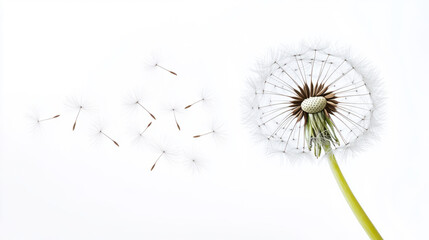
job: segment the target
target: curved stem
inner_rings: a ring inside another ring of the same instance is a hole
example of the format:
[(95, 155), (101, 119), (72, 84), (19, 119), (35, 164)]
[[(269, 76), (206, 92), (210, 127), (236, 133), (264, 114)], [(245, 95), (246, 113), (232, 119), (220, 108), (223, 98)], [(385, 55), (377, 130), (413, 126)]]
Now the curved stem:
[(330, 146), (329, 149), (326, 149), (329, 155), (329, 161), (330, 167), (339, 187), (342, 191), (343, 195), (357, 219), (368, 235), (370, 239), (375, 240), (381, 240), (383, 239), (364, 211), (359, 203), (353, 194), (346, 181), (337, 163), (335, 156), (331, 152)]

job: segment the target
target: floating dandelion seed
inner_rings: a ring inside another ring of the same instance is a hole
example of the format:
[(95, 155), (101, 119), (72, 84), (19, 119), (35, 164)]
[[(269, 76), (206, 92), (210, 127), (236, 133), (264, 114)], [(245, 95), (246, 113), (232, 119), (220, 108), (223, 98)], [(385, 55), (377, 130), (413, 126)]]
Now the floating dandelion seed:
[(200, 169), (199, 162), (195, 159), (191, 159), (190, 161), (192, 165), (196, 171), (200, 171)]
[(201, 134), (192, 136), (194, 137), (192, 138), (197, 138), (212, 134), (216, 133), (215, 132), (215, 130), (214, 130)]
[(82, 97), (79, 98), (74, 98), (68, 99), (68, 101), (66, 104), (77, 111), (76, 114), (75, 120), (72, 127), (72, 131), (74, 131), (77, 125), (78, 120), (80, 115), (83, 110), (87, 110), (89, 109), (86, 103), (85, 104)]
[(152, 122), (150, 122), (145, 128), (142, 132), (139, 133), (140, 136), (142, 136), (152, 124)]
[(161, 158), (161, 157), (167, 152), (163, 151), (162, 152), (157, 158), (151, 168), (150, 171), (154, 171), (153, 170), (158, 162)]
[(173, 158), (177, 158), (177, 154), (182, 152), (176, 148), (175, 144), (177, 144), (177, 139), (173, 140), (171, 139), (175, 137), (164, 138), (166, 137), (161, 137), (161, 140), (159, 137), (157, 140), (151, 139), (150, 145), (155, 148), (155, 153), (157, 157), (153, 163), (151, 168), (150, 171), (153, 171), (157, 165), (158, 166), (162, 161), (162, 164), (167, 163), (174, 163)]
[(188, 156), (190, 157), (185, 157), (183, 164), (184, 164), (184, 167), (189, 169), (194, 173), (199, 173), (204, 170), (206, 170), (206, 161), (198, 157), (192, 156)]
[(210, 136), (220, 138), (222, 138), (223, 132), (223, 126), (220, 122), (216, 121), (215, 120), (212, 124), (211, 128), (209, 128), (210, 130), (197, 135), (194, 135), (193, 138), (200, 138), (206, 136)]
[[(152, 112), (148, 110), (147, 106), (146, 105), (146, 100), (144, 100), (142, 96), (146, 95), (136, 91), (133, 91), (130, 95), (126, 97), (125, 101), (126, 105), (133, 108), (135, 107), (141, 109), (142, 109), (155, 120), (156, 120), (156, 118)], [(144, 104), (142, 103), (145, 102)]]
[(28, 116), (31, 121), (33, 128), (34, 129), (35, 129), (41, 126), (41, 123), (47, 121), (52, 120), (56, 118), (60, 117), (60, 115), (56, 115), (52, 117), (46, 118), (42, 118), (40, 117), (38, 112), (34, 111)]
[(174, 71), (172, 71), (161, 65), (159, 63), (158, 59), (153, 56), (152, 56), (148, 59), (147, 59), (146, 63), (148, 66), (161, 69), (174, 75), (177, 76), (177, 72), (176, 74)]
[(39, 123), (45, 121), (54, 119), (60, 117), (60, 115), (55, 115), (55, 116), (43, 119), (38, 119), (37, 122)]
[(83, 109), (83, 106), (80, 106), (75, 119), (72, 129), (72, 131), (74, 131), (77, 123), (78, 118), (82, 109)]
[(218, 122), (214, 122), (211, 127), (211, 130), (201, 134), (195, 135), (194, 134), (193, 138), (199, 138), (204, 136), (213, 135), (219, 135), (220, 133), (221, 126)]
[(210, 92), (207, 92), (207, 89), (203, 89), (201, 92), (199, 99), (193, 102), (185, 107), (184, 108), (185, 110), (188, 109), (193, 106), (199, 104), (208, 104), (206, 103), (211, 102), (211, 97), (212, 99)]
[(143, 106), (139, 100), (138, 100), (134, 103), (136, 104), (142, 108), (155, 120), (156, 120), (156, 118), (147, 108)]
[(178, 75), (174, 72), (162, 66), (157, 63), (156, 62), (155, 67), (157, 67), (166, 71), (172, 74), (177, 76)]
[(100, 137), (105, 138), (111, 141), (118, 147), (119, 147), (119, 144), (109, 135), (104, 131), (104, 125), (100, 119), (98, 122), (94, 124), (92, 130), (96, 137)]
[(130, 128), (130, 130), (129, 135), (131, 136), (133, 145), (134, 144), (143, 144), (145, 145), (150, 143), (150, 137), (146, 132), (148, 128), (147, 125), (143, 130), (140, 128), (136, 129), (135, 127)]
[(207, 172), (207, 169), (208, 171), (210, 166), (210, 162), (204, 155), (201, 151), (202, 149), (199, 147), (193, 148), (195, 147), (189, 147), (191, 148), (183, 149), (181, 152), (180, 150), (181, 156), (177, 159), (176, 163), (180, 164), (184, 169), (194, 174), (198, 173)]
[(119, 147), (119, 144), (104, 132), (101, 130), (98, 132), (110, 140), (117, 146)]
[(376, 85), (377, 81), (373, 74), (364, 64), (356, 62), (344, 54), (334, 52), (328, 48), (313, 48), (309, 47), (297, 52), (288, 54), (283, 53), (271, 59), (269, 64), (263, 63), (254, 82), (249, 102), (251, 106), (249, 118), (256, 127), (257, 133), (265, 137), (271, 147), (280, 152), (290, 159), (302, 155), (309, 156), (311, 152), (318, 159), (321, 155), (323, 150), (329, 161), (333, 173), (345, 197), (357, 218), (371, 239), (381, 239), (380, 235), (355, 198), (342, 175), (335, 158), (334, 153), (350, 149), (355, 145), (370, 140), (373, 136), (377, 118), (379, 102), (379, 90)]
[(177, 127), (180, 132), (181, 129), (176, 116), (177, 109), (176, 108), (172, 108), (171, 110), (173, 113), (174, 119)]
[(202, 171), (206, 171), (208, 168), (208, 163), (209, 163), (206, 158), (202, 157), (201, 156), (200, 152), (196, 149), (192, 149), (189, 151), (185, 151), (183, 156), (181, 160), (181, 164), (187, 169), (191, 171), (193, 173), (201, 173)]
[(205, 98), (202, 98), (186, 106), (184, 109), (187, 109), (198, 103), (205, 101)]

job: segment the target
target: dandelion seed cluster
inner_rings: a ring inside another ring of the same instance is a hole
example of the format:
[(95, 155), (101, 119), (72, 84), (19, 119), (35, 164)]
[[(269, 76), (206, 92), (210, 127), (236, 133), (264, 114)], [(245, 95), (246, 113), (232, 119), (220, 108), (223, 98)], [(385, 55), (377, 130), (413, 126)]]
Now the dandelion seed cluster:
[(380, 95), (380, 86), (377, 86), (376, 75), (363, 61), (358, 61), (351, 57), (349, 52), (336, 50), (331, 47), (311, 46), (305, 45), (296, 50), (284, 50), (269, 57), (260, 63), (254, 77), (251, 81), (251, 86), (247, 101), (250, 107), (247, 113), (247, 117), (255, 132), (265, 140), (273, 152), (278, 152), (285, 156), (310, 156), (309, 152), (313, 151), (316, 158), (320, 156), (321, 149), (332, 151), (348, 150), (355, 146), (364, 139), (370, 140), (377, 125), (379, 102), (374, 100)]
[[(182, 105), (178, 104), (174, 107), (169, 109), (171, 114), (157, 116), (160, 109), (148, 103), (147, 99), (136, 93), (128, 99), (127, 105), (140, 110), (145, 117), (144, 119), (136, 115), (132, 118), (138, 122), (144, 122), (144, 128), (139, 130), (136, 135), (139, 140), (143, 139), (146, 146), (156, 144), (157, 140), (153, 137), (165, 133), (162, 131), (158, 133), (159, 130), (165, 130), (170, 128), (164, 124), (169, 124), (176, 126), (176, 130), (172, 135), (183, 135), (179, 117), (176, 115), (181, 112), (192, 113), (198, 111), (194, 105), (203, 105), (207, 101), (212, 99), (203, 91), (200, 98), (196, 98)], [(154, 155), (152, 159), (146, 160), (152, 162), (149, 171), (156, 170), (158, 163), (168, 160), (173, 155), (181, 165), (196, 171), (201, 169), (202, 158), (193, 156), (189, 157), (187, 151), (182, 148), (179, 157), (165, 142), (158, 146), (158, 153)], [(82, 97), (73, 97), (68, 99), (66, 105), (73, 110), (74, 115), (62, 117), (62, 119), (70, 121), (70, 127), (71, 131), (78, 131), (86, 125), (91, 124), (88, 113), (94, 108), (87, 104), (86, 99)], [(93, 127), (92, 132), (95, 136), (112, 142), (116, 147), (120, 146), (115, 136), (110, 135), (110, 131), (106, 131), (103, 127), (101, 122), (92, 122)], [(170, 76), (170, 81), (183, 81), (181, 85), (185, 86), (187, 82), (179, 78), (177, 73), (161, 65), (156, 60), (152, 59), (156, 63), (150, 63), (145, 66), (147, 70), (151, 69), (156, 71), (165, 72)], [(212, 128), (204, 129), (194, 129), (195, 133), (201, 133), (197, 135), (181, 136), (189, 139), (193, 142), (197, 142), (201, 140), (192, 140), (198, 138), (208, 135), (213, 135), (219, 131), (214, 125)], [(38, 116), (32, 117), (38, 125), (42, 122), (58, 118), (61, 115), (57, 115), (47, 118), (41, 118)], [(145, 89), (152, 89), (149, 81)], [(180, 99), (171, 99), (171, 101), (177, 103)], [(180, 145), (181, 142), (175, 142), (174, 145)], [(163, 96), (165, 98), (174, 98), (171, 96)], [(151, 79), (151, 81), (156, 81), (156, 79)], [(160, 93), (168, 95), (168, 93)], [(149, 134), (152, 130), (153, 134)], [(179, 92), (179, 89), (174, 90)], [(152, 125), (159, 125), (154, 127)], [(164, 117), (165, 121), (162, 121)]]

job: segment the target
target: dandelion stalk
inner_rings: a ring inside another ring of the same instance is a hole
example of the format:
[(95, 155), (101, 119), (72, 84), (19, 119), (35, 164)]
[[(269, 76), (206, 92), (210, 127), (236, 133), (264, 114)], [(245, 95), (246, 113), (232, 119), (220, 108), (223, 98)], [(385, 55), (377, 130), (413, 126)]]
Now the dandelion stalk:
[(352, 192), (347, 183), (338, 165), (334, 153), (333, 155), (329, 145), (326, 145), (324, 149), (329, 155), (329, 164), (333, 174), (342, 193), (352, 211), (359, 222), (369, 237), (373, 240), (378, 240), (383, 239), (367, 215)]
[[(308, 116), (307, 122), (304, 130), (309, 150), (313, 150), (316, 157), (320, 157), (322, 147), (329, 159), (329, 164), (333, 174), (343, 195), (357, 219), (370, 238), (373, 240), (380, 240), (382, 238), (375, 227), (370, 220), (353, 194), (346, 181), (338, 165), (332, 150), (331, 146), (339, 144), (339, 141), (335, 134), (334, 126), (328, 115), (325, 112), (321, 111), (316, 113), (311, 113), (307, 112)], [(302, 108), (308, 111), (308, 107), (304, 104)], [(319, 105), (313, 103), (314, 107)], [(322, 106), (322, 103), (318, 106)]]

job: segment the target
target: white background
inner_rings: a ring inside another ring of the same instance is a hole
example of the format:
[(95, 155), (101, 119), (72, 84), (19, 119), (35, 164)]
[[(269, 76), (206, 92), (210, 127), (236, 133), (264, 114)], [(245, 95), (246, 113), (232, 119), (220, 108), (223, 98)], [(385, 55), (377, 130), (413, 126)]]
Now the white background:
[[(252, 139), (241, 119), (241, 100), (246, 81), (257, 60), (274, 47), (315, 37), (349, 45), (376, 66), (384, 82), (387, 98), (385, 129), (378, 144), (353, 158), (340, 160), (339, 164), (352, 189), (371, 219), (385, 239), (428, 239), (429, 213), (428, 141), (427, 114), (429, 35), (428, 5), (423, 1), (301, 1), (213, 1), (32, 1), (11, 0), (1, 3), (2, 33), (0, 97), (0, 239), (8, 240), (19, 239), (366, 239), (366, 235), (345, 202), (326, 162), (291, 164), (270, 159)], [(144, 92), (144, 98), (157, 117), (146, 138), (138, 142), (133, 141), (134, 135), (151, 120), (139, 110), (133, 111), (124, 104), (132, 91)], [(177, 114), (183, 131), (177, 131), (169, 108), (171, 104), (183, 107), (199, 97), (202, 88), (211, 93), (210, 102)], [(82, 112), (75, 132), (70, 131), (77, 110), (65, 107), (66, 100), (78, 96), (91, 104), (92, 110)], [(102, 118), (108, 132), (122, 145), (118, 148), (108, 141), (91, 137), (90, 126)], [(176, 77), (160, 70), (144, 68), (144, 60), (152, 55), (178, 73)], [(212, 120), (220, 125), (222, 135), (192, 140), (192, 136), (210, 127)], [(176, 153), (161, 161), (152, 173), (149, 168), (159, 153), (154, 142)], [(194, 154), (203, 164), (199, 172), (191, 168), (183, 157)], [(45, 117), (61, 114), (58, 118), (34, 128), (35, 112)]]

